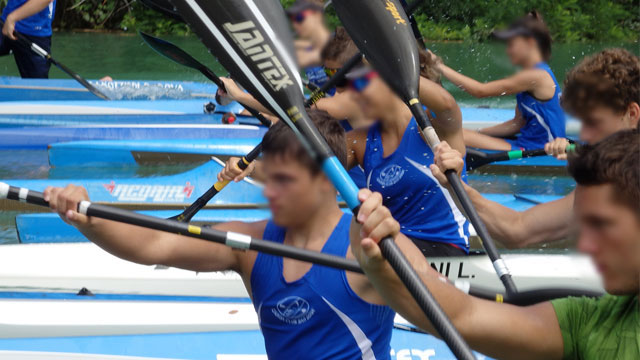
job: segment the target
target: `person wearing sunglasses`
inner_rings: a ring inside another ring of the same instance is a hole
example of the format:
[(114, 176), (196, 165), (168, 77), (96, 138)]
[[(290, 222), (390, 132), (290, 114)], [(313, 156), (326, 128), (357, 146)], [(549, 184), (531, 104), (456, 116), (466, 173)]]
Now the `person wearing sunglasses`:
[[(367, 117), (377, 119), (375, 123), (367, 128), (355, 129), (347, 134), (348, 166), (361, 165), (364, 169), (369, 190), (381, 192), (386, 206), (401, 226), (401, 232), (413, 241), (425, 256), (457, 256), (469, 254), (469, 224), (454, 202), (447, 189), (440, 185), (433, 176), (429, 167), (434, 161), (434, 154), (421, 136), (420, 129), (407, 106), (388, 86), (374, 69), (364, 65), (347, 74), (348, 84), (352, 98), (361, 108)], [(437, 81), (420, 76), (420, 99), (427, 111), (440, 138), (462, 153), (465, 151), (460, 110), (454, 99)], [(426, 64), (421, 70), (422, 75), (429, 75)]]
[(298, 0), (285, 10), (298, 37), (295, 43), (296, 54), (300, 68), (304, 69), (307, 78), (312, 87), (321, 87), (328, 79), (327, 75), (322, 67), (321, 52), (332, 37), (332, 32), (326, 27), (324, 16), (324, 4), (322, 0)]
[(439, 62), (438, 68), (447, 79), (471, 95), (478, 98), (512, 95), (516, 95), (516, 111), (513, 119), (500, 124), (477, 131), (465, 130), (464, 137), (468, 146), (485, 149), (505, 151), (515, 149), (525, 150), (542, 148), (549, 142), (565, 137), (566, 118), (560, 103), (560, 86), (547, 62), (551, 56), (551, 38), (549, 31), (540, 14), (536, 11), (532, 11), (512, 24), (507, 30), (493, 31), (493, 36), (507, 43), (507, 53), (513, 65), (519, 66), (522, 70), (510, 77), (484, 83), (472, 79)]

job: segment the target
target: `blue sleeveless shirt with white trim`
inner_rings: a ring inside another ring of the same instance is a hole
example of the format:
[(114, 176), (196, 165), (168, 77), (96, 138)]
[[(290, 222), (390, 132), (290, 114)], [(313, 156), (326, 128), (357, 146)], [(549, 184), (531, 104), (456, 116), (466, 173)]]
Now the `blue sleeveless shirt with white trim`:
[[(447, 189), (442, 187), (431, 172), (429, 166), (435, 162), (433, 153), (420, 134), (420, 129), (413, 117), (408, 125), (397, 149), (390, 155), (385, 158), (382, 144), (380, 124), (376, 122), (368, 131), (363, 167), (367, 178), (367, 187), (372, 191), (381, 193), (384, 205), (390, 210), (393, 216), (400, 224), (402, 233), (414, 239), (451, 244), (467, 252), (469, 248), (469, 225), (465, 217), (459, 210)], [(463, 171), (462, 177), (466, 182), (466, 171)]]
[(521, 92), (516, 95), (517, 105), (526, 123), (524, 127), (520, 130), (520, 134), (515, 141), (510, 141), (514, 147), (521, 148), (526, 150), (543, 148), (545, 144), (558, 137), (566, 137), (566, 119), (565, 114), (561, 107), (559, 99), (561, 94), (560, 87), (553, 73), (548, 64), (543, 62), (536, 64), (535, 68), (545, 70), (552, 78), (556, 86), (553, 98), (546, 101), (542, 101), (535, 98), (528, 92)]
[[(395, 313), (390, 307), (371, 304), (364, 301), (353, 291), (348, 283), (345, 271), (321, 266), (315, 265), (301, 278), (289, 284), (283, 277), (282, 257), (259, 253), (254, 265), (251, 277), (252, 299), (258, 315), (268, 357), (274, 359), (390, 359), (390, 343)], [(346, 256), (349, 245), (349, 233), (352, 215), (344, 214), (323, 248), (321, 252), (342, 257)], [(280, 243), (284, 241), (286, 230), (269, 221), (265, 229), (263, 239)]]
[[(33, 15), (17, 22), (15, 26), (15, 30), (21, 33), (32, 36), (43, 37), (47, 37), (52, 35), (52, 23), (55, 11), (56, 2), (55, 0), (50, 3), (44, 9)], [(25, 4), (29, 0), (9, 0), (3, 11), (1, 18), (4, 23), (8, 15)]]

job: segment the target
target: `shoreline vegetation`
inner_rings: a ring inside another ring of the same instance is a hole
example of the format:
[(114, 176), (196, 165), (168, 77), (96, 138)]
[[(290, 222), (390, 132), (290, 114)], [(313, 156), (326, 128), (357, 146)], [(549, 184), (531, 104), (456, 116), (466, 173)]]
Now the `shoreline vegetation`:
[[(462, 0), (447, 2), (435, 0), (412, 0), (424, 2), (415, 13), (423, 38), (432, 41), (459, 42), (464, 41), (480, 42), (489, 40), (491, 32), (496, 28), (507, 26), (510, 21), (535, 8), (542, 13), (552, 33), (554, 41), (563, 43), (609, 41), (639, 42), (640, 38), (640, 0)], [(163, 16), (134, 0), (57, 0), (56, 14), (53, 25), (55, 31), (97, 32), (129, 34), (139, 30), (159, 35), (190, 35), (191, 32), (186, 25)], [(329, 24), (336, 27), (338, 21), (333, 10), (330, 6), (327, 11)], [(294, 0), (281, 0), (284, 6), (290, 5)], [(0, 0), (0, 9), (6, 5), (7, 0)]]

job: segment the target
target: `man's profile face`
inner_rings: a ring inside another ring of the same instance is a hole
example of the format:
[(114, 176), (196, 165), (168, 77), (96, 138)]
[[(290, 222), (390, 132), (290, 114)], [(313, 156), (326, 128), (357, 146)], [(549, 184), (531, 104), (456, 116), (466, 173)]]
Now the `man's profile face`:
[(574, 209), (579, 225), (578, 250), (590, 255), (598, 271), (602, 276), (605, 289), (608, 293), (620, 295), (638, 293), (640, 286), (640, 214), (629, 206), (618, 201), (615, 197), (615, 188), (609, 184), (588, 186), (579, 185), (576, 189)]

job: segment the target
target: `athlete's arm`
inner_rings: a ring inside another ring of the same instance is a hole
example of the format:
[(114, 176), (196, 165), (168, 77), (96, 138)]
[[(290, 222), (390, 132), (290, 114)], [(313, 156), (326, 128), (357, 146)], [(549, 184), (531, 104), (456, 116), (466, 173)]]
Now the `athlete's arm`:
[(348, 119), (352, 123), (361, 123), (363, 115), (358, 105), (351, 100), (349, 93), (337, 93), (331, 97), (325, 97), (318, 100), (314, 105), (317, 109), (326, 111), (328, 113), (335, 119)]
[[(429, 266), (428, 260), (421, 256), (414, 256), (411, 260), (413, 266), (454, 325), (472, 348), (490, 356), (503, 359), (561, 359), (563, 352), (563, 341), (558, 321), (551, 303), (547, 302), (528, 307), (520, 307), (477, 299), (465, 294), (451, 285)], [(382, 257), (375, 239), (368, 237), (359, 242), (351, 240), (352, 250), (370, 281), (385, 301), (389, 305), (409, 321), (437, 336), (434, 328), (390, 266)]]
[(274, 115), (256, 99), (250, 94), (244, 91), (237, 85), (235, 81), (229, 78), (220, 77), (221, 81), (224, 83), (226, 91), (226, 96), (242, 104), (257, 110), (262, 113), (265, 113), (269, 115), (274, 116)]
[(3, 34), (13, 40), (17, 40), (13, 33), (14, 33), (15, 27), (16, 22), (17, 22), (38, 13), (47, 7), (54, 0), (29, 0), (21, 6), (10, 13), (7, 17), (4, 25), (2, 31)]
[(526, 123), (520, 111), (519, 107), (516, 107), (515, 117), (508, 121), (489, 127), (479, 130), (480, 133), (491, 136), (496, 137), (506, 137), (513, 136), (519, 133), (522, 128)]
[(530, 69), (521, 71), (510, 77), (494, 81), (483, 83), (462, 74), (443, 64), (439, 64), (439, 68), (447, 79), (460, 88), (475, 97), (481, 98), (498, 96), (511, 95), (526, 91), (533, 92), (536, 97), (542, 99), (550, 99), (553, 95), (555, 91), (555, 83), (551, 86), (547, 86), (549, 81), (554, 82), (545, 71), (540, 69)]
[[(538, 243), (555, 241), (564, 239), (571, 233), (572, 211), (574, 196), (573, 192), (563, 198), (546, 203), (540, 204), (522, 212), (516, 211), (500, 204), (484, 198), (478, 191), (467, 185), (463, 184), (468, 195), (481, 218), (484, 222), (490, 234), (508, 248), (519, 248)], [(431, 170), (433, 174), (443, 186), (449, 187), (448, 181), (442, 172), (447, 169), (454, 169), (461, 171), (463, 164), (462, 157), (450, 148), (447, 143), (443, 142), (436, 148), (435, 159), (435, 164), (431, 165)]]
[[(44, 191), (45, 199), (49, 200), (51, 209), (57, 212), (63, 220), (78, 228), (86, 237), (111, 254), (126, 260), (145, 265), (153, 265), (158, 264), (201, 272), (210, 271), (233, 270), (241, 272), (242, 257), (247, 253), (233, 250), (224, 245), (187, 237), (92, 217), (88, 217), (77, 212), (77, 204), (84, 200), (89, 201), (86, 189), (69, 184), (66, 188), (57, 188), (49, 187)], [(219, 230), (240, 232), (255, 237), (261, 237), (264, 227), (264, 223), (247, 224), (238, 222), (233, 222), (214, 226)]]
[(262, 162), (259, 160), (255, 160), (250, 163), (245, 170), (241, 170), (237, 165), (241, 159), (237, 157), (230, 157), (226, 162), (224, 168), (218, 173), (217, 177), (217, 181), (231, 181), (238, 182), (244, 179), (245, 177), (250, 176), (255, 180), (263, 182), (265, 178), (262, 167)]
[(438, 84), (421, 76), (419, 92), (420, 102), (435, 114), (435, 119), (432, 119), (432, 123), (441, 140), (449, 142), (454, 148), (463, 153), (465, 152), (464, 140), (462, 134), (462, 115), (459, 107), (452, 95), (448, 91)]

